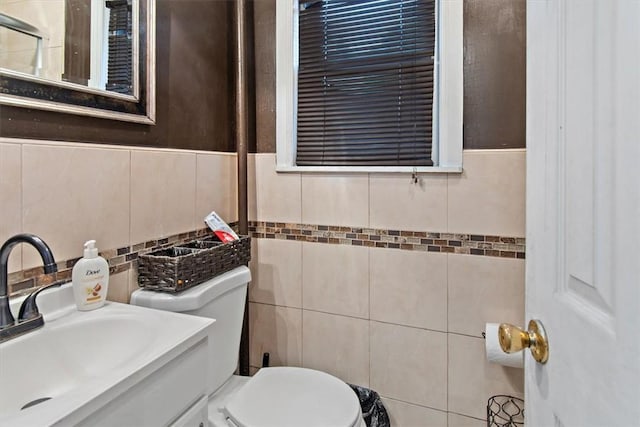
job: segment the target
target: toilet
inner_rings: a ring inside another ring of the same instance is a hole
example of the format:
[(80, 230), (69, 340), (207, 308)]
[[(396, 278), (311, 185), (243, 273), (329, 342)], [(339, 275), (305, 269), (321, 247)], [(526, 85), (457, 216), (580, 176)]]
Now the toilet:
[(131, 304), (151, 308), (182, 313), (216, 319), (215, 323), (210, 327), (208, 341), (209, 364), (207, 368), (208, 417), (210, 426), (218, 427), (365, 427), (358, 398), (348, 385), (336, 377), (316, 370), (292, 367), (280, 367), (262, 368), (252, 378), (234, 375), (237, 365), (247, 288), (251, 278), (250, 269), (242, 266), (177, 294), (164, 293), (141, 289), (132, 293)]

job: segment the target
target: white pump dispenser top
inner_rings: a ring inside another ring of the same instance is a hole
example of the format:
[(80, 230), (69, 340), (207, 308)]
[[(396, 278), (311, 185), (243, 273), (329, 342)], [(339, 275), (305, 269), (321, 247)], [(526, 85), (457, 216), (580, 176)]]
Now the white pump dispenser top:
[(87, 259), (96, 258), (98, 255), (98, 250), (95, 246), (96, 242), (95, 240), (91, 240), (84, 243), (84, 258)]

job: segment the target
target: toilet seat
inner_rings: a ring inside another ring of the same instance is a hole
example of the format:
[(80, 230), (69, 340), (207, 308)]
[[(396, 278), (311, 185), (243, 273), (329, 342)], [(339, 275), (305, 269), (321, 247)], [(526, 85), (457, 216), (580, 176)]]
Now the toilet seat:
[(262, 368), (227, 402), (224, 411), (230, 422), (239, 427), (356, 427), (361, 425), (361, 411), (358, 398), (351, 388), (340, 380), (328, 374), (310, 369), (289, 367)]

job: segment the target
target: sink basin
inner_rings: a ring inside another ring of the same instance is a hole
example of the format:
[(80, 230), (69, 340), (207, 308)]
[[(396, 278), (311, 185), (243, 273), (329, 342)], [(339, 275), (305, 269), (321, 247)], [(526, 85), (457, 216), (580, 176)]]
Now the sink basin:
[[(45, 319), (45, 326), (0, 345), (0, 425), (18, 426), (67, 424), (108, 425), (154, 425), (167, 424), (205, 394), (206, 387), (201, 368), (205, 365), (207, 332), (212, 320), (123, 304), (108, 302), (102, 308), (87, 312), (76, 311), (71, 286), (67, 284), (57, 289), (49, 290), (39, 296), (38, 304)], [(170, 410), (168, 406), (175, 405), (176, 396), (171, 392), (169, 397), (158, 385), (169, 380), (168, 386), (180, 395), (178, 406)], [(142, 412), (146, 410), (154, 413), (167, 412), (157, 420)], [(12, 301), (12, 310), (16, 312), (21, 301)], [(92, 415), (103, 413), (98, 420)], [(126, 394), (133, 394), (127, 401)]]

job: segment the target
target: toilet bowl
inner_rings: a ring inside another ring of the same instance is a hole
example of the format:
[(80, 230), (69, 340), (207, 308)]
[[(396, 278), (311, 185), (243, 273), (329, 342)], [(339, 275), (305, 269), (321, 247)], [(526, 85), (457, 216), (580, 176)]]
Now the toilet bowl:
[[(363, 427), (360, 405), (352, 389), (339, 379), (323, 372), (304, 368), (282, 367), (273, 367), (262, 369), (233, 392), (228, 394), (223, 406), (218, 398), (220, 391), (214, 395), (209, 404), (209, 420), (213, 426), (261, 427), (265, 426), (280, 427), (325, 427), (329, 426), (352, 427)], [(215, 416), (216, 411), (219, 415)]]
[(239, 267), (206, 282), (177, 294), (162, 293), (141, 289), (134, 292), (131, 297), (131, 304), (152, 308), (212, 318), (216, 320), (210, 328), (208, 340), (209, 365), (203, 368), (206, 372), (209, 398), (208, 405), (208, 416), (210, 425), (216, 427), (365, 427), (358, 398), (348, 385), (336, 377), (316, 370), (292, 367), (274, 367), (261, 369), (252, 378), (233, 375), (236, 370), (247, 288), (251, 278), (250, 270), (246, 267)]

